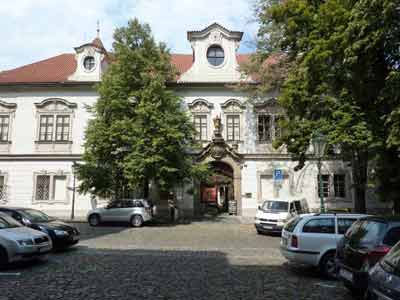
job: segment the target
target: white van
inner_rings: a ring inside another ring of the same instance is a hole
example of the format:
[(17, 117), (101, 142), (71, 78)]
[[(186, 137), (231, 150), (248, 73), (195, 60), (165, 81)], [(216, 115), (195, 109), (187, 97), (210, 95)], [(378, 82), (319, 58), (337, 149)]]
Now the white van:
[(285, 223), (295, 215), (308, 212), (307, 204), (305, 199), (269, 199), (264, 201), (262, 205), (259, 206), (255, 219), (255, 227), (258, 234), (265, 233), (280, 233)]

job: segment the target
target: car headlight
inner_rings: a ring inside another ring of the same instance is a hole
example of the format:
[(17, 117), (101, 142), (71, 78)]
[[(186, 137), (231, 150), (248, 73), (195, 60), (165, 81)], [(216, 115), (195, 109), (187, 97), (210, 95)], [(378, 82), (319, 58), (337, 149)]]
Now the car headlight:
[(31, 239), (27, 239), (23, 240), (19, 240), (17, 241), (20, 246), (32, 246), (33, 244), (33, 240)]
[(68, 232), (63, 230), (54, 230), (55, 235), (59, 236), (63, 236), (68, 235)]

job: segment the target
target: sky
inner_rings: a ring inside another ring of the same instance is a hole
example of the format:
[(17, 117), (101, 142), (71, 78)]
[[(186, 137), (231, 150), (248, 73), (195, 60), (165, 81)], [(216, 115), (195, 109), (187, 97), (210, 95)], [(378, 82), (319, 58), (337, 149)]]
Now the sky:
[(252, 52), (257, 31), (257, 24), (254, 20), (253, 7), (255, 0), (111, 0), (1, 0), (0, 11), (0, 38), (2, 42), (0, 48), (0, 70), (7, 70), (64, 53), (73, 53), (75, 47), (91, 41), (96, 36), (97, 20), (100, 25), (100, 36), (107, 50), (112, 50), (112, 34), (115, 28), (126, 25), (129, 19), (136, 17), (142, 22), (150, 25), (156, 40), (165, 42), (170, 49), (172, 53), (191, 53), (191, 49), (186, 37), (186, 32), (190, 30), (201, 30), (215, 21), (230, 30), (245, 31), (239, 52), (244, 53)]

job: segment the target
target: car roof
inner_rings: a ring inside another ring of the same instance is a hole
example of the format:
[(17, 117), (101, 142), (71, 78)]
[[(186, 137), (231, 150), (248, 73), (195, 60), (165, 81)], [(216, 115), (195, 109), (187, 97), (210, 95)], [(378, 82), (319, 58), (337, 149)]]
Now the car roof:
[(4, 206), (0, 206), (0, 210), (20, 210), (25, 208), (22, 207), (14, 207)]
[(299, 216), (307, 218), (320, 217), (335, 217), (333, 216), (344, 218), (354, 218), (363, 219), (367, 217), (369, 217), (369, 215), (364, 214), (346, 213), (310, 213), (306, 214), (302, 214)]
[(389, 223), (393, 222), (398, 223), (400, 222), (400, 215), (388, 216), (381, 216), (377, 215), (379, 216), (368, 216), (362, 219), (365, 220), (370, 220), (381, 221)]

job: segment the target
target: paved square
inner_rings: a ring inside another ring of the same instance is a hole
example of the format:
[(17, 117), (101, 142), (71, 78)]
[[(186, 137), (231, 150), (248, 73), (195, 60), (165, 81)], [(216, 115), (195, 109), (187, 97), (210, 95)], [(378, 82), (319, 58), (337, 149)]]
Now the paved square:
[(105, 226), (93, 228), (85, 224), (77, 224), (83, 234), (80, 244), (74, 249), (51, 255), (46, 262), (31, 263), (26, 266), (15, 266), (0, 276), (0, 300), (33, 299), (37, 300), (54, 299), (88, 300), (93, 299), (224, 299), (331, 299), (351, 299), (340, 283), (320, 279), (312, 270), (290, 266), (279, 253), (279, 237), (257, 235), (252, 225), (200, 222), (185, 225), (167, 226), (152, 226), (136, 229), (127, 227)]

